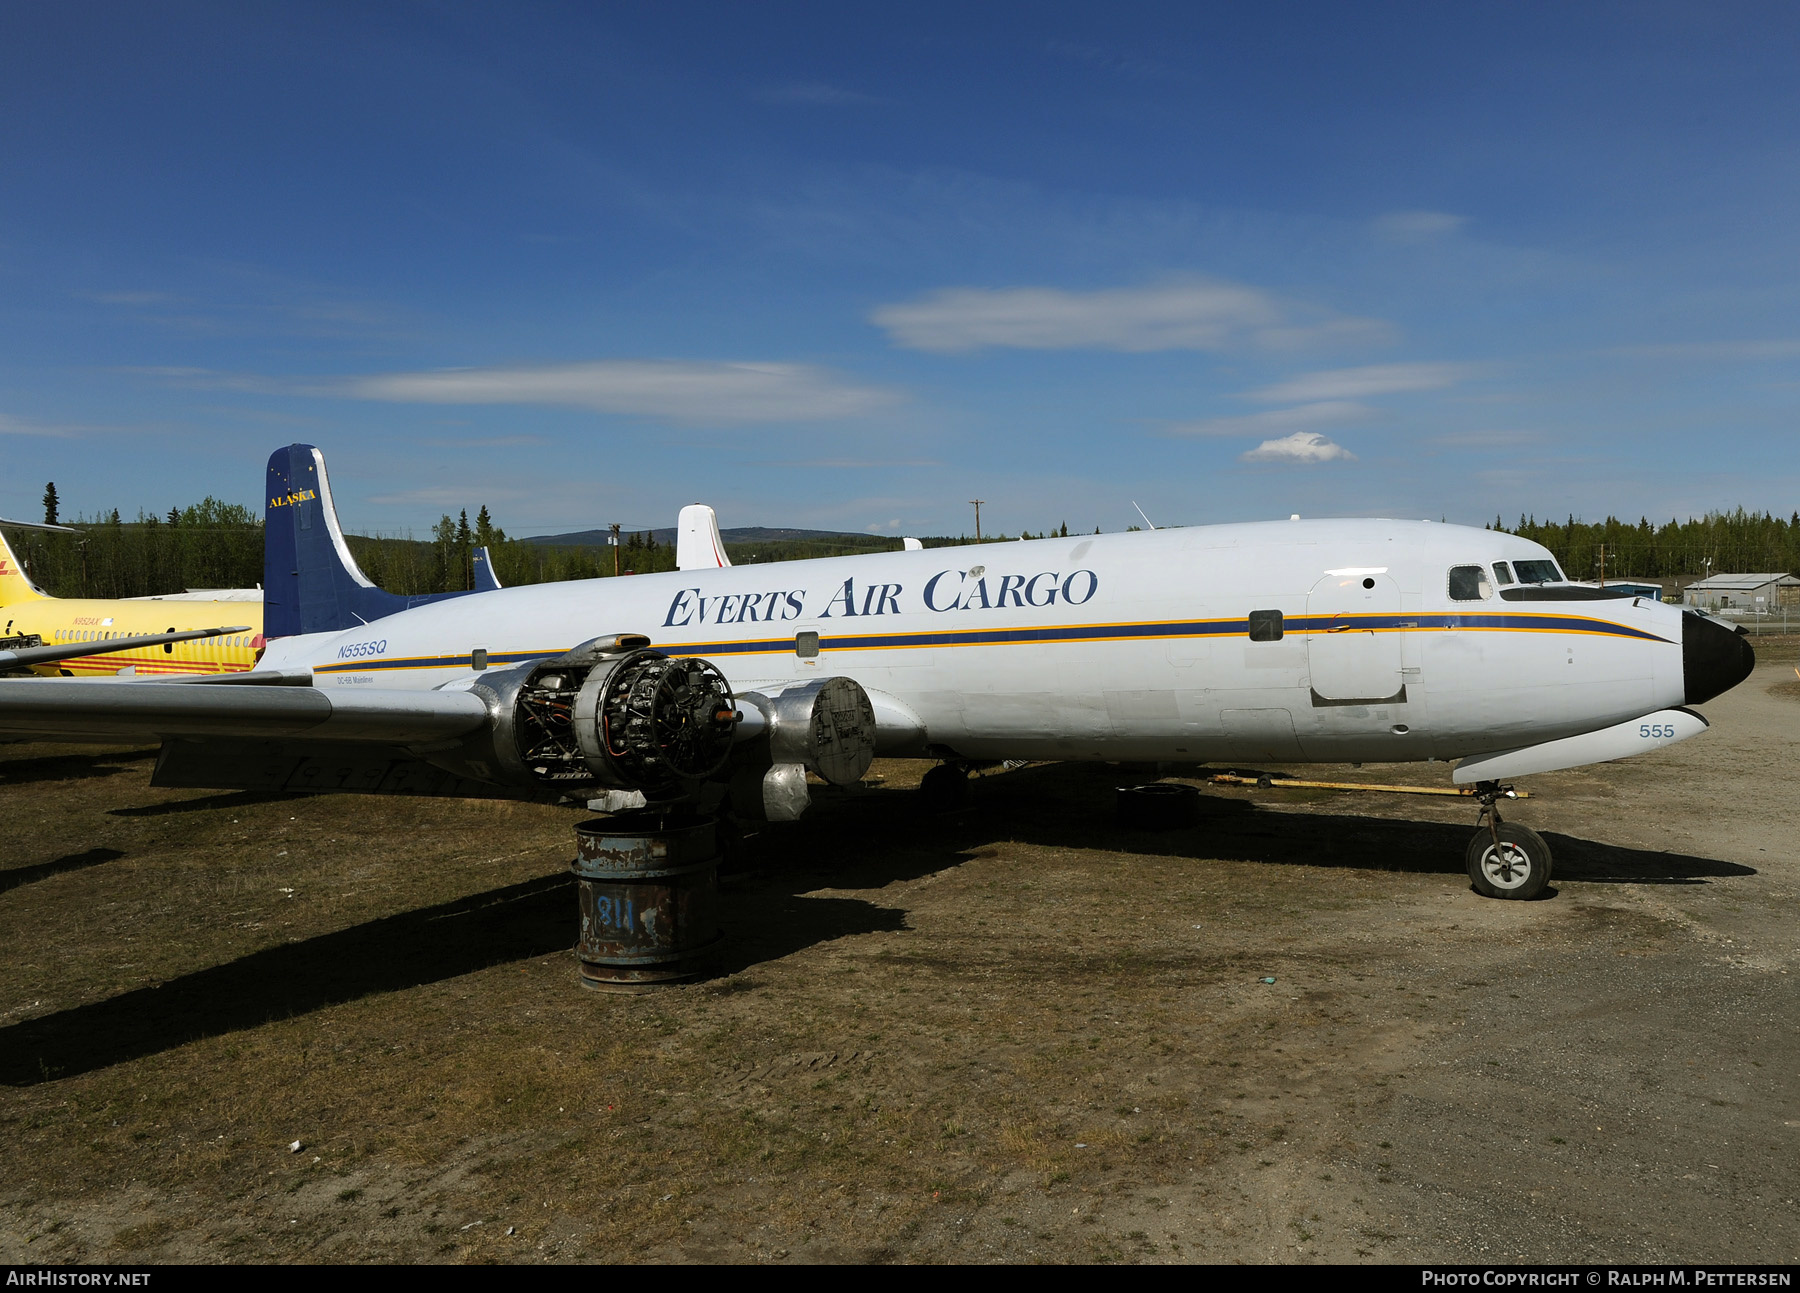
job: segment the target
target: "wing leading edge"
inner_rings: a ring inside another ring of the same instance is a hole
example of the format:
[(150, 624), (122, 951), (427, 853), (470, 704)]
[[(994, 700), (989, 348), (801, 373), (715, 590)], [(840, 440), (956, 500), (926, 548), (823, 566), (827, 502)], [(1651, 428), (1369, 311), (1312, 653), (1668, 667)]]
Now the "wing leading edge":
[(188, 738), (306, 739), (412, 746), (457, 738), (479, 728), (490, 717), (484, 701), (469, 692), (360, 690), (344, 695), (303, 686), (182, 687), (162, 682), (122, 682), (106, 680), (0, 679), (0, 736), (71, 741), (113, 740), (148, 741)]

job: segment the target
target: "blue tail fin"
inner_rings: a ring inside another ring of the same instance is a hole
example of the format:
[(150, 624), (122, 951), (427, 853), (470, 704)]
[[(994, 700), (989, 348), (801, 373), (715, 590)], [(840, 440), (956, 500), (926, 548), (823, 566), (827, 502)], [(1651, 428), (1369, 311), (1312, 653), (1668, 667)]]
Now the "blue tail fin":
[[(296, 444), (277, 450), (269, 459), (267, 471), (264, 589), (264, 635), (270, 639), (300, 634), (341, 631), (417, 606), (470, 594), (464, 591), (412, 596), (395, 595), (376, 587), (358, 567), (344, 539), (333, 504), (322, 452), (312, 445)], [(499, 588), (487, 563), (477, 560), (476, 592)]]
[(487, 547), (483, 546), (475, 550), (473, 558), (473, 591), (482, 592), (499, 590), (502, 586), (493, 568), (491, 555)]

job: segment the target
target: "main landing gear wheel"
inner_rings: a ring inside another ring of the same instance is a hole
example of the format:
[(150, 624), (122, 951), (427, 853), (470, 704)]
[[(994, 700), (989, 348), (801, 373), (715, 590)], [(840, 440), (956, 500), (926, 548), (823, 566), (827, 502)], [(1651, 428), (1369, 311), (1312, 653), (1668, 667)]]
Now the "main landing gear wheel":
[(1530, 829), (1516, 824), (1498, 823), (1478, 827), (1466, 851), (1466, 864), (1474, 888), (1484, 896), (1501, 899), (1528, 900), (1538, 896), (1551, 877), (1552, 861), (1550, 849), (1543, 839)]

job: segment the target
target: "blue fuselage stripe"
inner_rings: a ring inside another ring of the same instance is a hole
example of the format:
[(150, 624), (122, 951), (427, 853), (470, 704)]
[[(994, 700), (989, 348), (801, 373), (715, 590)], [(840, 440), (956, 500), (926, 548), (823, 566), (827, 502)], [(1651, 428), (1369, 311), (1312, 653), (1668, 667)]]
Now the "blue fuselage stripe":
[[(1008, 628), (820, 636), (819, 650), (867, 650), (1125, 640), (1247, 637), (1248, 620), (1209, 620), (1205, 621)], [(1283, 635), (1324, 634), (1336, 631), (1521, 632), (1594, 634), (1667, 644), (1669, 640), (1653, 633), (1602, 620), (1576, 616), (1450, 613), (1446, 614), (1393, 614), (1289, 617), (1283, 621)], [(795, 639), (787, 638), (664, 644), (658, 648), (684, 655), (719, 656), (792, 652)], [(317, 666), (318, 673), (372, 672), (405, 669), (468, 667), (468, 654), (386, 659), (365, 659)], [(549, 648), (533, 652), (488, 653), (489, 667), (550, 658), (569, 648)]]

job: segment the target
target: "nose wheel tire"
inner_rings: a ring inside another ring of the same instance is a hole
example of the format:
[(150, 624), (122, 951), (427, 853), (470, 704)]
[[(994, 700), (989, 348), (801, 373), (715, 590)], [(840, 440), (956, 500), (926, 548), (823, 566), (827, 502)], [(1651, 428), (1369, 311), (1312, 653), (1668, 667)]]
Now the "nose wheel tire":
[(1484, 896), (1501, 899), (1528, 900), (1537, 896), (1550, 881), (1552, 865), (1551, 850), (1541, 837), (1527, 827), (1502, 822), (1494, 831), (1484, 825), (1476, 830), (1466, 852), (1467, 869), (1475, 890)]

